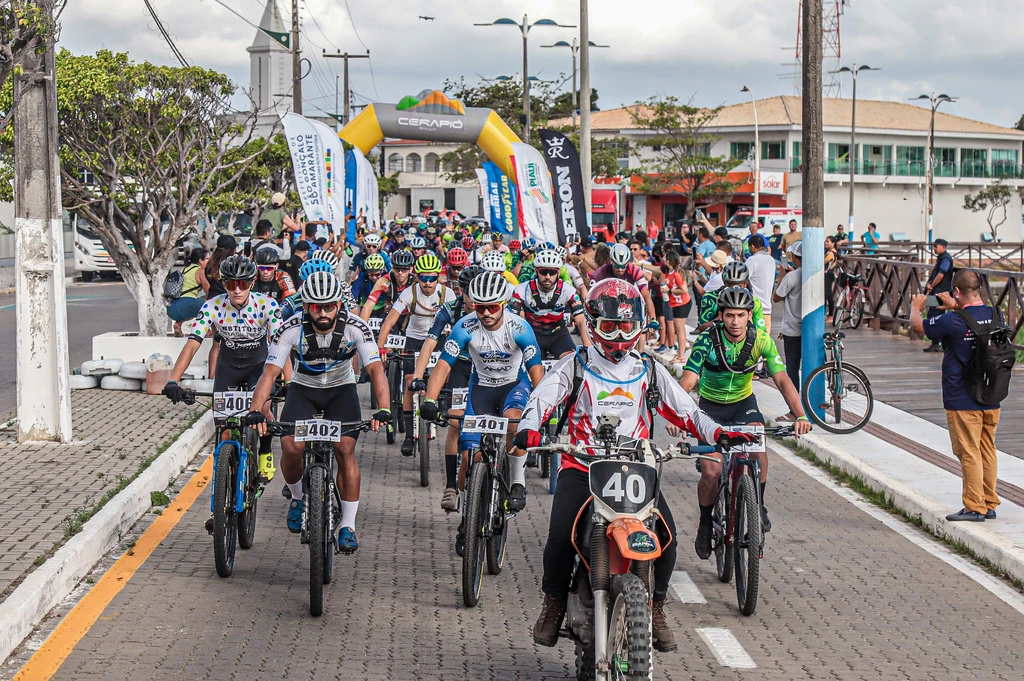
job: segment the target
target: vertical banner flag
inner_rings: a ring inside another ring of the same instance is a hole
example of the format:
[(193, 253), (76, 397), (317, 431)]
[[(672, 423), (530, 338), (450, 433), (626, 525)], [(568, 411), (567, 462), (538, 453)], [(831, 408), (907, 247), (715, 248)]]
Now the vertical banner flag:
[(364, 217), (368, 226), (373, 224), (378, 230), (380, 226), (379, 209), (379, 191), (376, 177), (372, 163), (356, 148), (358, 172), (356, 187), (356, 217)]
[(487, 172), (482, 168), (478, 168), (474, 170), (480, 186), (481, 197), (485, 200), (485, 206), (489, 194)]
[[(309, 121), (317, 133), (324, 148), (324, 157), (326, 173), (327, 218), (336, 234), (343, 234), (346, 228), (344, 221), (345, 212), (344, 199), (344, 149), (335, 131), (322, 123), (315, 121)], [(322, 225), (318, 228), (317, 237), (328, 238), (328, 228)]]
[(345, 188), (344, 199), (346, 215), (350, 215), (351, 219), (346, 221), (346, 239), (349, 244), (356, 244), (356, 199), (359, 170), (357, 158), (355, 154), (360, 153), (358, 149), (352, 149), (345, 152)]
[(516, 226), (518, 222), (517, 199), (512, 183), (502, 170), (495, 164), (491, 162), (485, 162), (483, 168), (487, 177), (487, 192), (485, 196), (489, 209), (489, 220), (492, 230), (510, 236), (514, 235)]
[(281, 117), (292, 160), (297, 190), (307, 221), (330, 220), (327, 196), (327, 175), (324, 146), (318, 133), (309, 120), (298, 114), (289, 113)]
[(517, 180), (517, 184), (523, 219), (524, 234), (543, 242), (564, 243), (559, 238), (552, 196), (551, 180), (543, 157), (539, 151), (530, 145), (522, 143), (512, 143)]
[(579, 235), (589, 236), (582, 172), (578, 152), (568, 137), (562, 133), (550, 130), (542, 129), (539, 134), (554, 188), (554, 206), (560, 241), (562, 243)]

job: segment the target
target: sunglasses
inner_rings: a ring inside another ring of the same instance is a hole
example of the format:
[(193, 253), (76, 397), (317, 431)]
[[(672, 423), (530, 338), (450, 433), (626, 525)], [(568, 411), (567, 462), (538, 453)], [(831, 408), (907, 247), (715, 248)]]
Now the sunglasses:
[(394, 266), (392, 269), (393, 272), (402, 273), (408, 273), (413, 269), (410, 267), (402, 267)]
[(448, 271), (452, 276), (456, 276), (461, 273), (464, 269), (464, 267), (456, 266), (449, 266)]
[(379, 246), (375, 244), (364, 244), (364, 248), (369, 249), (375, 249), (375, 250), (379, 248)]
[(269, 272), (273, 271), (277, 269), (277, 265), (262, 265), (257, 267), (260, 272)]
[(419, 275), (418, 277), (420, 282), (426, 284), (437, 282), (439, 278), (439, 275)]
[(504, 301), (499, 303), (485, 304), (480, 304), (478, 303), (474, 305), (474, 309), (478, 312), (490, 315), (496, 315), (501, 312), (504, 306)]
[(539, 276), (558, 276), (561, 270), (553, 269), (538, 269), (536, 271)]
[(330, 303), (326, 303), (322, 304), (318, 303), (308, 303), (307, 308), (310, 313), (315, 316), (323, 313), (327, 313), (329, 314), (335, 312), (339, 306), (337, 302)]
[(253, 286), (253, 282), (249, 280), (225, 280), (224, 285), (226, 290), (248, 290)]

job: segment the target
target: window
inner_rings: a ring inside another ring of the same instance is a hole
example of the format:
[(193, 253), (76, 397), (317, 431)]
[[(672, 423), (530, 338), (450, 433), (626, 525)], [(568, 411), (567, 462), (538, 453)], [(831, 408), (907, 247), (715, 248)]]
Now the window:
[(935, 155), (936, 163), (935, 172), (936, 176), (943, 177), (952, 177), (956, 176), (957, 160), (957, 148), (935, 148)]
[(730, 157), (735, 159), (742, 160), (753, 159), (754, 153), (754, 145), (750, 142), (732, 142), (730, 145)]
[(428, 153), (424, 158), (424, 163), (423, 168), (424, 172), (437, 173), (440, 169), (439, 156), (434, 153)]
[(828, 143), (828, 155), (826, 163), (825, 172), (830, 173), (848, 174), (850, 169), (849, 163), (850, 159), (850, 144)]
[(786, 158), (786, 144), (783, 140), (776, 142), (761, 142), (761, 158), (769, 160), (784, 159)]
[(402, 155), (397, 153), (393, 153), (388, 156), (388, 173), (403, 172), (404, 167)]
[(859, 163), (859, 172), (868, 175), (888, 175), (892, 174), (892, 145), (879, 145), (863, 144), (857, 151), (864, 156)]
[(900, 176), (925, 176), (926, 162), (925, 147), (897, 146), (896, 174)]
[(598, 148), (610, 151), (616, 153), (619, 169), (628, 169), (630, 166), (630, 151), (629, 142), (624, 140), (619, 141), (595, 142), (595, 144)]
[(1017, 150), (992, 150), (992, 172), (995, 177), (1000, 177), (1021, 178), (1021, 171), (1018, 165), (1018, 154)]
[(960, 153), (961, 161), (961, 176), (966, 177), (988, 177), (987, 167), (988, 151), (983, 149), (961, 149)]
[(801, 172), (802, 160), (802, 142), (798, 141), (794, 141), (792, 145), (791, 170), (794, 172)]
[(411, 153), (406, 158), (407, 172), (421, 172), (422, 167), (421, 158), (417, 153)]

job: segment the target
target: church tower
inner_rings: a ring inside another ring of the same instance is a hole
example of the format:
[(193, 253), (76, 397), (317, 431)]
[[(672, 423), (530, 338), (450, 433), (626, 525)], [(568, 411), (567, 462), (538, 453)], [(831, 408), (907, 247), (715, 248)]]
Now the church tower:
[[(246, 49), (250, 55), (250, 88), (252, 97), (259, 112), (271, 112), (284, 113), (291, 110), (292, 101), (290, 84), (291, 56), (290, 51), (261, 31), (257, 31), (253, 44)], [(275, 0), (267, 0), (260, 27), (268, 30), (282, 33), (287, 31)]]

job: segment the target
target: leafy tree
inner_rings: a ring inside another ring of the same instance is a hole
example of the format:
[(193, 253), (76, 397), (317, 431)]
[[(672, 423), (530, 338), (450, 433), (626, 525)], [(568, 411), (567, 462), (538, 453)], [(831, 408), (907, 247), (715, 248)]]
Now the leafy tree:
[[(139, 331), (144, 335), (163, 335), (168, 323), (161, 295), (163, 283), (176, 258), (178, 243), (207, 211), (207, 206), (240, 201), (243, 192), (259, 184), (259, 178), (246, 172), (268, 150), (268, 142), (254, 143), (255, 114), (235, 112), (229, 103), (237, 88), (224, 75), (198, 67), (178, 68), (133, 62), (127, 54), (104, 51), (82, 57), (61, 49), (56, 60), (62, 196), (64, 208), (78, 216), (99, 236), (138, 304)], [(12, 131), (8, 128), (0, 136), (0, 168), (9, 167), (13, 144)], [(12, 101), (9, 85), (0, 94), (0, 109), (9, 109)], [(0, 180), (0, 198), (9, 198), (10, 185)]]
[[(574, 111), (577, 107), (573, 107), (573, 93), (570, 91), (559, 94), (553, 101), (547, 113), (550, 118), (565, 117), (571, 117)], [(598, 111), (600, 110), (597, 104), (598, 97), (598, 93), (595, 88), (591, 88), (591, 111)], [(581, 91), (577, 91), (577, 102), (581, 101)]]
[(969, 194), (965, 195), (963, 208), (974, 213), (986, 213), (986, 218), (993, 241), (997, 241), (997, 229), (1008, 220), (1008, 209), (1013, 197), (1013, 189), (1007, 185), (1003, 183), (1004, 178), (1000, 178), (974, 195)]
[(699, 200), (714, 202), (729, 200), (740, 184), (727, 180), (727, 173), (735, 165), (732, 160), (723, 156), (712, 156), (710, 150), (718, 138), (708, 132), (722, 107), (712, 109), (695, 107), (672, 96), (655, 96), (630, 108), (630, 114), (635, 125), (650, 134), (641, 136), (637, 144), (652, 151), (652, 157), (642, 160), (643, 177), (638, 191), (645, 193), (679, 192), (687, 198), (686, 217), (692, 219)]
[(381, 175), (377, 177), (379, 200), (379, 210), (382, 214), (390, 198), (399, 192), (399, 173), (396, 172), (390, 175)]
[[(9, 0), (0, 6), (0, 85), (5, 85), (12, 74), (19, 75), (25, 71), (33, 71), (40, 67), (43, 55), (50, 40), (56, 36), (59, 30), (58, 20), (66, 4), (66, 0)], [(4, 128), (13, 111), (13, 106), (7, 106), (5, 110), (7, 115), (0, 127)]]

